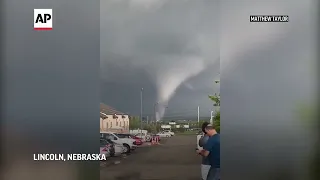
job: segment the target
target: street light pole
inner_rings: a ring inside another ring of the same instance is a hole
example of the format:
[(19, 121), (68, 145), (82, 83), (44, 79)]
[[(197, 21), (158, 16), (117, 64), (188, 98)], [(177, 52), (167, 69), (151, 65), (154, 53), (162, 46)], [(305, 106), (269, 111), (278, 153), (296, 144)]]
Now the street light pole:
[(211, 113), (210, 124), (214, 124), (213, 123), (214, 114), (213, 116), (214, 112), (214, 111), (211, 111)]
[(154, 105), (154, 114), (155, 126), (157, 132), (157, 123), (156, 110), (158, 103), (157, 101)]
[(143, 88), (141, 88), (140, 95), (140, 106), (141, 104), (140, 111), (140, 125), (141, 135), (142, 133), (142, 121), (143, 107)]
[(154, 120), (156, 123), (156, 108), (158, 103), (155, 103), (154, 106)]
[(198, 124), (198, 128), (200, 125), (200, 106), (198, 106), (198, 120), (197, 118)]

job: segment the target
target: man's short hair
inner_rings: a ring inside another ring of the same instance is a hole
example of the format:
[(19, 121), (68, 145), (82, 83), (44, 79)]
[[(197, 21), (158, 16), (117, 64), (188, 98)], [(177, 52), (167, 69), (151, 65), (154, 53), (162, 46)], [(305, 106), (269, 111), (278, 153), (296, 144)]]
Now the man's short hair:
[(204, 129), (207, 130), (212, 130), (216, 128), (211, 124), (210, 123), (208, 124), (207, 125)]
[(211, 124), (208, 122), (204, 122), (202, 125), (202, 129), (203, 133), (207, 134), (206, 133), (205, 130), (208, 124)]

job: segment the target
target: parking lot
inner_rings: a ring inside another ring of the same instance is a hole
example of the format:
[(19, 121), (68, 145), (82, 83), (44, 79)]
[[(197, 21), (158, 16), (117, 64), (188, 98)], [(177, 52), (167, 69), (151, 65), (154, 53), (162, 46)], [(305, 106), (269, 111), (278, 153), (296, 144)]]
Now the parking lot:
[(137, 149), (129, 155), (122, 157), (113, 157), (108, 159), (106, 163), (101, 165), (100, 172), (100, 179), (104, 180), (173, 180), (181, 179), (188, 180), (200, 180), (200, 168), (201, 158), (195, 153), (196, 143), (196, 135), (178, 135), (170, 138), (162, 138), (160, 144), (161, 145), (145, 145)]

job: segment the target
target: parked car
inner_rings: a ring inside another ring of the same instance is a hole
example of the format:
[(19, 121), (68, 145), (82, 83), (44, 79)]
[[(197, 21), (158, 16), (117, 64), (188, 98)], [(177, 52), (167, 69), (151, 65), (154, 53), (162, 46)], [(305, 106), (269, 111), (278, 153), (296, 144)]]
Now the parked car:
[(160, 133), (155, 134), (161, 137), (171, 137), (171, 134), (163, 132), (158, 132)]
[(104, 144), (102, 143), (100, 143), (100, 154), (104, 154), (107, 156), (105, 157), (110, 157), (111, 156), (110, 153), (110, 148)]
[(176, 134), (170, 130), (165, 130), (162, 132), (168, 133), (172, 136), (174, 136)]
[(132, 134), (135, 136), (139, 138), (144, 142), (149, 142), (151, 140), (151, 136), (146, 132), (142, 132), (144, 131), (138, 133)]
[(138, 134), (139, 133), (148, 134), (148, 131), (147, 130), (143, 130), (138, 129), (134, 130), (130, 130), (129, 133), (132, 134)]
[(143, 144), (142, 139), (136, 136), (129, 134), (116, 134), (120, 137), (121, 136), (128, 138), (130, 138), (135, 140), (134, 144), (137, 145), (142, 145)]
[(200, 148), (199, 141), (203, 136), (204, 135), (203, 132), (202, 132), (198, 134), (196, 138), (197, 149), (200, 150), (204, 149), (201, 147)]
[(142, 139), (134, 135), (132, 135), (130, 136), (134, 139), (142, 140)]
[(120, 137), (115, 134), (116, 133), (110, 132), (100, 132), (100, 138), (107, 139), (109, 139), (117, 144), (119, 144), (123, 145), (125, 149), (125, 153), (130, 153), (132, 149), (133, 150), (136, 149), (137, 145), (134, 145), (135, 140), (130, 138)]
[[(115, 152), (114, 144), (109, 142), (108, 141), (104, 139), (100, 139), (100, 152), (101, 152), (103, 148), (104, 150), (102, 151), (108, 151), (109, 155), (112, 156), (116, 153)], [(107, 149), (104, 149), (105, 148)]]
[(119, 144), (116, 143), (108, 139), (100, 139), (100, 144), (106, 144), (107, 147), (109, 147), (110, 155), (111, 157), (116, 156), (118, 156), (124, 153), (125, 153), (125, 147), (123, 145)]

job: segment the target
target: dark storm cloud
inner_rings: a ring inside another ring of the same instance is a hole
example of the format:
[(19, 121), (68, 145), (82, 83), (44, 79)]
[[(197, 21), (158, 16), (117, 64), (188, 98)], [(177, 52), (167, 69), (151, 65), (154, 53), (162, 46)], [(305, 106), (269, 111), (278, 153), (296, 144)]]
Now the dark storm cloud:
[[(271, 79), (282, 77), (282, 81), (287, 82), (276, 86), (285, 92), (287, 87), (295, 87), (297, 78), (304, 78), (308, 73), (294, 73), (307, 67), (309, 63), (301, 63), (300, 59), (310, 54), (305, 50), (310, 49), (307, 45), (300, 49), (300, 43), (308, 44), (307, 39), (309, 32), (297, 27), (306, 27), (299, 23), (305, 16), (310, 4), (309, 2), (290, 1), (290, 8), (287, 2), (281, 1), (276, 3), (262, 1), (252, 4), (250, 0), (239, 3), (225, 1), (220, 4), (216, 1), (133, 1), (110, 1), (101, 3), (101, 75), (106, 93), (102, 95), (104, 101), (121, 109), (135, 113), (139, 113), (139, 91), (142, 86), (146, 89), (144, 93), (146, 106), (145, 111), (152, 112), (153, 103), (157, 101), (169, 102), (169, 108), (173, 108), (175, 112), (181, 109), (193, 109), (200, 105), (204, 115), (212, 109), (212, 104), (207, 98), (208, 93), (212, 93), (220, 87), (215, 87), (212, 81), (218, 76), (219, 70), (218, 66), (221, 65), (222, 76), (228, 78), (224, 88), (226, 92), (234, 92), (233, 96), (239, 95), (242, 99), (242, 93), (249, 94), (257, 99), (264, 97), (266, 103), (271, 99), (252, 89), (266, 88), (263, 90), (270, 92), (275, 84)], [(289, 14), (291, 23), (265, 24), (255, 24), (247, 22), (250, 14)], [(294, 42), (290, 39), (304, 32), (305, 41)], [(269, 71), (260, 71), (261, 62), (271, 66)], [(121, 98), (120, 91), (128, 97), (137, 105), (128, 104), (128, 99)], [(310, 83), (304, 80), (305, 85), (298, 86), (296, 90), (302, 92), (301, 87), (309, 87)], [(246, 72), (237, 77), (237, 81), (232, 81), (233, 74), (238, 74), (240, 72)], [(271, 64), (270, 55), (274, 56), (273, 61), (278, 63), (275, 68)], [(284, 98), (292, 99), (292, 97), (280, 96)], [(297, 55), (292, 55), (293, 48)], [(112, 81), (112, 87), (108, 85)]]
[[(311, 14), (316, 14), (312, 5), (313, 1), (243, 1), (216, 1), (129, 1), (121, 3), (109, 3), (101, 6), (102, 10), (101, 34), (102, 38), (102, 78), (105, 84), (105, 88), (109, 89), (108, 82), (121, 84), (122, 79), (125, 83), (121, 87), (122, 95), (115, 84), (113, 93), (102, 95), (107, 102), (113, 97), (113, 103), (119, 107), (139, 112), (139, 90), (141, 86), (147, 87), (146, 96), (146, 109), (152, 112), (153, 103), (164, 97), (169, 98), (169, 106), (168, 113), (173, 117), (187, 112), (196, 115), (196, 106), (201, 105), (202, 114), (208, 113), (213, 106), (207, 99), (207, 95), (215, 89), (211, 83), (221, 70), (222, 120), (222, 129), (234, 133), (231, 135), (225, 134), (223, 142), (233, 142), (233, 147), (223, 147), (230, 160), (224, 159), (225, 164), (230, 167), (235, 164), (238, 170), (241, 163), (234, 163), (234, 159), (247, 158), (242, 161), (247, 161), (251, 165), (264, 162), (265, 170), (272, 168), (276, 169), (286, 165), (287, 169), (301, 168), (304, 160), (302, 155), (310, 150), (311, 138), (305, 139), (312, 134), (301, 130), (301, 122), (297, 119), (296, 110), (300, 102), (308, 101), (314, 97), (313, 85), (315, 80), (312, 75), (315, 56), (315, 44), (314, 19)], [(248, 19), (251, 14), (284, 14), (290, 16), (290, 23), (250, 23)], [(250, 136), (250, 142), (243, 144), (234, 143), (234, 137), (241, 138), (248, 138), (243, 136), (250, 133), (255, 135)], [(118, 65), (117, 70), (112, 73), (108, 72), (106, 64)], [(270, 156), (280, 150), (288, 153), (277, 156)], [(258, 152), (267, 155), (273, 158), (259, 158)], [(127, 98), (115, 98), (123, 95), (132, 99), (135, 103), (128, 102)], [(227, 152), (235, 147), (240, 153)], [(304, 170), (295, 171), (298, 175), (304, 174)], [(248, 159), (246, 153), (252, 154), (252, 159)], [(246, 150), (244, 146), (251, 147), (250, 153)], [(177, 80), (173, 83), (165, 80), (169, 79)], [(269, 147), (271, 142), (277, 148)], [(264, 144), (260, 142), (269, 142)]]
[[(215, 72), (208, 69), (209, 66), (219, 67), (218, 30), (218, 19), (217, 12), (218, 4), (213, 1), (109, 1), (101, 3), (101, 62), (102, 80), (107, 88), (110, 81), (114, 84), (130, 83), (130, 90), (120, 90), (127, 94), (131, 94), (131, 100), (135, 102), (139, 102), (139, 90), (142, 84), (145, 89), (145, 93), (146, 111), (152, 111), (153, 104), (158, 101), (161, 104), (158, 109), (160, 117), (164, 112), (164, 108), (171, 100), (174, 94), (184, 94), (184, 99), (188, 99), (189, 106), (195, 108), (199, 105), (204, 107), (206, 113), (208, 114), (213, 106), (206, 96), (209, 94), (201, 94), (185, 89), (208, 89), (204, 92), (213, 92), (213, 78), (219, 74), (218, 67)], [(115, 99), (111, 99), (114, 93), (109, 89), (110, 95), (102, 95), (107, 103), (113, 104), (125, 111), (139, 112), (137, 107), (129, 107), (125, 101), (115, 103)], [(207, 81), (201, 81), (207, 84), (197, 84), (195, 88), (188, 80), (195, 76), (208, 73), (211, 75), (206, 77)], [(201, 101), (191, 103), (193, 100), (187, 96), (201, 97)], [(180, 103), (172, 103), (169, 107), (179, 109)], [(152, 92), (146, 92), (149, 88)]]

